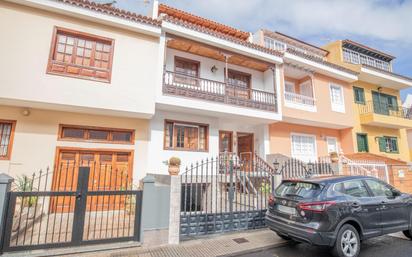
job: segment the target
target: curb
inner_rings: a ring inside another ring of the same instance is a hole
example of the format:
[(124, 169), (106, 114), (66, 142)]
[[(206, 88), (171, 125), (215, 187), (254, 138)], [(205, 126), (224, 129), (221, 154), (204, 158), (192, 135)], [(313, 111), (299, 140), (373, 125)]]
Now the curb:
[(285, 241), (286, 242), (282, 242), (266, 246), (264, 246), (247, 250), (245, 250), (228, 254), (220, 255), (216, 256), (219, 257), (235, 257), (240, 255), (249, 254), (253, 253), (267, 250), (281, 247), (289, 244), (289, 242)]

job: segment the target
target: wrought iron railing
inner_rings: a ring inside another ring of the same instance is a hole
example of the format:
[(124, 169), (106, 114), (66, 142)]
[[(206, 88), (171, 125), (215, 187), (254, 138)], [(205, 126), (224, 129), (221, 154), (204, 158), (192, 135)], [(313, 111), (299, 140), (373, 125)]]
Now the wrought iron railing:
[(314, 106), (315, 104), (315, 99), (312, 97), (307, 96), (290, 92), (285, 91), (284, 93), (285, 101), (288, 102), (293, 103), (310, 106)]
[(224, 103), (246, 107), (277, 112), (277, 107), (276, 94), (260, 90), (250, 88), (246, 88), (231, 84), (197, 77), (190, 76), (169, 71), (165, 71), (163, 78), (163, 93), (168, 94), (177, 95)]
[(368, 101), (364, 104), (358, 104), (358, 107), (360, 115), (362, 115), (372, 113), (389, 116), (412, 120), (412, 108), (407, 108), (395, 105), (388, 104), (383, 102), (375, 101)]

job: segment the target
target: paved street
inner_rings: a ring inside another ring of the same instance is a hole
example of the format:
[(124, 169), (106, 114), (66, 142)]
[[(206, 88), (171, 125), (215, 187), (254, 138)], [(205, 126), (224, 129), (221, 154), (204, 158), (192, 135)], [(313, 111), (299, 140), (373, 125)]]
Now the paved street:
[[(363, 242), (360, 257), (410, 257), (412, 250), (412, 241), (401, 238), (389, 236), (384, 236), (372, 239)], [(321, 257), (328, 257), (332, 255), (328, 253), (328, 249), (312, 246), (305, 244), (289, 244), (289, 245), (269, 250), (238, 256), (241, 257)]]

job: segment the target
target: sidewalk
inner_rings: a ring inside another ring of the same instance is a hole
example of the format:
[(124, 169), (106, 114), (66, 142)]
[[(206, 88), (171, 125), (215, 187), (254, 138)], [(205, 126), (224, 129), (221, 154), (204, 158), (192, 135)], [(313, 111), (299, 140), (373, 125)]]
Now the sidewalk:
[(232, 256), (247, 252), (249, 253), (282, 245), (286, 242), (281, 239), (273, 232), (267, 229), (260, 229), (235, 233), (215, 235), (193, 240), (181, 242), (181, 245), (166, 245), (158, 247), (141, 247), (130, 249), (116, 250), (108, 251), (92, 252), (81, 254), (78, 253), (64, 256), (90, 257), (98, 255), (100, 257), (193, 257)]

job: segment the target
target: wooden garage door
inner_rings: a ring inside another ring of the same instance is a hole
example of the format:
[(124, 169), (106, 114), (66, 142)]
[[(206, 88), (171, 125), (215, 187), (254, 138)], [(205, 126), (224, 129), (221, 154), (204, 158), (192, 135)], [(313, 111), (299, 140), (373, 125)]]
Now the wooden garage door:
[[(76, 191), (79, 166), (90, 166), (90, 171), (88, 189), (90, 191), (115, 191), (123, 190), (131, 187), (132, 179), (132, 163), (131, 152), (99, 151), (83, 151), (61, 150), (58, 154), (53, 178), (52, 191)], [(111, 197), (96, 196), (87, 198), (87, 211), (104, 210), (110, 210), (115, 207), (123, 206), (125, 199)], [(74, 210), (75, 197), (57, 197), (51, 200), (51, 208), (52, 212), (70, 212)]]

